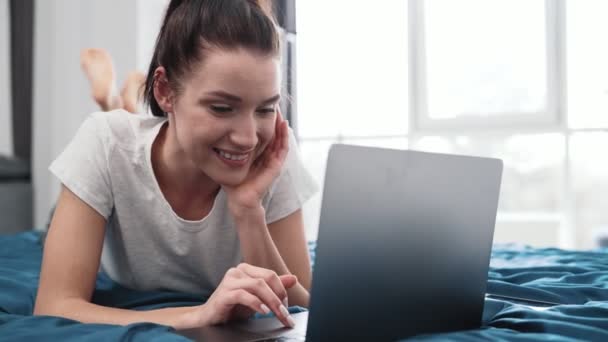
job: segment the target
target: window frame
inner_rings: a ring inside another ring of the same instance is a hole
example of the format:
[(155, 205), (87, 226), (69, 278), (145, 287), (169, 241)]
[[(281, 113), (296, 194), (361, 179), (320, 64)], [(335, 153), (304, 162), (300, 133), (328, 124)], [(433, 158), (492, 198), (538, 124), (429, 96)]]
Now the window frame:
[(404, 138), (408, 140), (408, 148), (415, 147), (420, 138), (430, 135), (448, 136), (461, 135), (475, 136), (491, 134), (495, 135), (558, 133), (564, 137), (564, 156), (562, 166), (562, 182), (560, 186), (560, 205), (555, 211), (497, 212), (497, 223), (558, 223), (556, 234), (559, 248), (585, 248), (577, 238), (579, 225), (574, 194), (576, 190), (573, 181), (573, 161), (571, 153), (571, 138), (578, 133), (608, 132), (608, 127), (570, 127), (568, 123), (568, 114), (567, 53), (567, 17), (565, 0), (545, 0), (547, 31), (555, 33), (547, 36), (548, 82), (553, 85), (552, 96), (548, 101), (553, 101), (554, 105), (549, 119), (535, 121), (528, 117), (519, 118), (505, 123), (498, 120), (478, 122), (478, 118), (471, 120), (457, 120), (445, 125), (439, 125), (419, 120), (426, 104), (419, 99), (425, 97), (425, 80), (419, 68), (420, 63), (424, 61), (424, 48), (424, 42), (417, 37), (421, 34), (419, 27), (421, 15), (420, 10), (423, 0), (410, 0), (408, 4), (408, 57), (409, 111), (408, 116), (409, 124), (406, 134), (397, 136), (389, 134), (360, 137), (346, 135), (301, 137), (300, 143), (329, 141), (333, 142), (341, 142), (352, 139), (369, 139)]
[(492, 117), (481, 117), (473, 113), (449, 119), (433, 119), (429, 117), (426, 72), (426, 43), (424, 13), (424, 0), (412, 0), (408, 2), (409, 68), (410, 127), (416, 132), (428, 134), (439, 134), (456, 130), (478, 131), (499, 130), (535, 129), (559, 128), (566, 122), (565, 105), (565, 48), (565, 5), (564, 0), (545, 0), (546, 64), (547, 68), (546, 73), (547, 106), (545, 112), (527, 113), (506, 113)]

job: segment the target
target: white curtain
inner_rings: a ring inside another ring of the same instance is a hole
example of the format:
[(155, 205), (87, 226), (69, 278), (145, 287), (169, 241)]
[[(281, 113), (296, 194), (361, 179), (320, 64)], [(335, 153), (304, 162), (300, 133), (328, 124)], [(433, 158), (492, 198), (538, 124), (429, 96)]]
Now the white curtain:
[(13, 152), (12, 139), (12, 114), (10, 77), (10, 35), (9, 0), (0, 0), (0, 155), (7, 155), (12, 156)]

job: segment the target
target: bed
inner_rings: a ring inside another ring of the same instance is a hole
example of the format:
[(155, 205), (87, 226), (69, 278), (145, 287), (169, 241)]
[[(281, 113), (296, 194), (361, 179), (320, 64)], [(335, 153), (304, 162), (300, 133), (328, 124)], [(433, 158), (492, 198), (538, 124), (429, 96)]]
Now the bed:
[[(541, 249), (515, 245), (496, 245), (493, 250), (487, 290), (493, 293), (534, 299), (562, 304), (539, 310), (520, 305), (508, 300), (486, 299), (481, 328), (469, 331), (416, 336), (413, 340), (428, 341), (476, 341), (494, 340), (515, 341), (608, 341), (608, 250), (570, 251), (553, 248)], [(141, 323), (124, 326), (97, 324), (84, 324), (71, 320), (46, 316), (32, 316), (42, 255), (41, 234), (36, 231), (10, 235), (0, 235), (0, 341), (60, 340), (65, 341), (120, 341), (187, 341), (184, 337), (174, 334), (172, 328), (149, 323)], [(97, 279), (93, 302), (104, 305), (140, 310), (174, 306), (194, 305), (202, 303), (202, 299), (192, 295), (169, 292), (145, 292), (129, 290), (120, 286), (101, 273)], [(311, 254), (314, 262), (315, 243), (309, 243)], [(296, 312), (302, 308), (292, 307), (289, 311)]]

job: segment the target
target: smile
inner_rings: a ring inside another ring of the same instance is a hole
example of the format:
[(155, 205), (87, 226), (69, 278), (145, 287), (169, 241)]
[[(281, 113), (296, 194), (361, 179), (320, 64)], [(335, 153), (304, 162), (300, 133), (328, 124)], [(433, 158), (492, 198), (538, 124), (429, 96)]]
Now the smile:
[(215, 148), (213, 148), (214, 152), (219, 156), (221, 160), (228, 164), (232, 166), (239, 166), (243, 165), (248, 161), (250, 153), (241, 154), (231, 153)]

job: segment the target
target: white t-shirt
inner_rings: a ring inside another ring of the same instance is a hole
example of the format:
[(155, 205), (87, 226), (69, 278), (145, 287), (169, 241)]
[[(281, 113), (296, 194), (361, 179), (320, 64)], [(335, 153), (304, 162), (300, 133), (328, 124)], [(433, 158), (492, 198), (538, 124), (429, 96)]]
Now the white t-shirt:
[[(218, 285), (227, 270), (241, 262), (240, 244), (235, 225), (227, 207), (226, 196), (223, 190), (219, 191), (208, 215), (200, 221), (191, 221), (180, 218), (165, 199), (155, 178), (151, 164), (151, 146), (166, 118), (143, 115), (133, 115), (122, 110), (94, 113), (87, 118), (67, 147), (49, 168), (63, 184), (105, 218), (107, 222), (100, 268), (117, 282), (127, 287), (142, 290), (170, 290), (209, 296)], [(272, 223), (296, 211), (317, 191), (317, 185), (300, 160), (294, 135), (290, 129), (289, 152), (280, 175), (274, 182), (263, 200), (267, 223)]]

